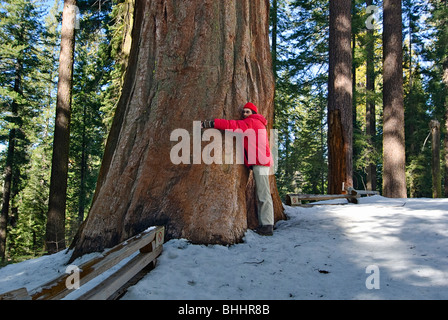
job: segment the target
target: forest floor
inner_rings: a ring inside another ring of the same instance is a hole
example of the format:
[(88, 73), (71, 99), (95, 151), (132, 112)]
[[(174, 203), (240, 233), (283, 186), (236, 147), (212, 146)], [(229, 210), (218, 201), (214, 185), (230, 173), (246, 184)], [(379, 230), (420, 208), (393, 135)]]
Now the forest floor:
[[(243, 243), (230, 246), (208, 245), (194, 245), (183, 239), (171, 240), (164, 244), (164, 250), (158, 261), (158, 266), (128, 290), (121, 300), (194, 300), (198, 299), (207, 300), (258, 300), (339, 299), (344, 300), (373, 299), (448, 299), (448, 199), (389, 199), (379, 196), (360, 199), (360, 204), (332, 205), (321, 205), (308, 208), (298, 207), (285, 207), (288, 220), (278, 222), (273, 237), (262, 237), (251, 231), (247, 231)], [(56, 254), (42, 257), (7, 266), (0, 270), (0, 293), (26, 286), (29, 291), (65, 271), (70, 254), (61, 252)], [(82, 292), (82, 287), (65, 298), (72, 299)], [(73, 263), (79, 264), (93, 256), (89, 255)]]

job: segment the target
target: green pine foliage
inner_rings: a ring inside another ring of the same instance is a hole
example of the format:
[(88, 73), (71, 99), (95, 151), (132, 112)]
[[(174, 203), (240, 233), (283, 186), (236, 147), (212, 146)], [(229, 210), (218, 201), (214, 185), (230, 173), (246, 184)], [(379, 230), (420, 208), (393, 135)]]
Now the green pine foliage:
[[(277, 32), (276, 36), (278, 44), (274, 61), (276, 77), (275, 125), (279, 133), (279, 165), (277, 173), (277, 182), (281, 196), (289, 193), (326, 193), (327, 178), (326, 149), (326, 117), (328, 30), (328, 1), (277, 1)], [(422, 148), (429, 131), (429, 120), (436, 119), (444, 125), (447, 105), (447, 89), (442, 82), (443, 66), (447, 64), (448, 6), (444, 0), (404, 0), (403, 5), (403, 49), (405, 110), (406, 158), (409, 197), (432, 197), (431, 168), (431, 140)], [(353, 153), (354, 178), (355, 189), (366, 189), (366, 168), (372, 163), (376, 165), (377, 190), (381, 192), (382, 177), (382, 1), (371, 1), (378, 9), (379, 19), (374, 21), (378, 27), (373, 30), (373, 39), (367, 32), (366, 21), (373, 12), (367, 12), (366, 1), (355, 0), (352, 7), (353, 99), (353, 118), (354, 124)], [(368, 91), (366, 81), (367, 43), (373, 41), (374, 58), (375, 91)], [(375, 136), (369, 138), (366, 134), (366, 101), (374, 101), (376, 111)], [(442, 142), (446, 134), (446, 128), (442, 124)], [(440, 154), (443, 160), (446, 149)]]
[(276, 175), (279, 192), (282, 199), (288, 193), (325, 193), (327, 169), (326, 160), (326, 74), (328, 67), (328, 42), (325, 37), (328, 30), (328, 1), (305, 1), (298, 0), (290, 2), (278, 0), (279, 7), (277, 37), (279, 43), (276, 58), (276, 75), (275, 126), (279, 134), (279, 165)]
[[(6, 147), (0, 156), (2, 165), (1, 169), (3, 173), (5, 162), (8, 155), (12, 161), (12, 176), (11, 195), (9, 206), (7, 247), (12, 255), (24, 254), (23, 250), (17, 248), (23, 246), (32, 251), (32, 229), (38, 230), (40, 221), (45, 216), (41, 214), (34, 215), (39, 209), (36, 202), (40, 201), (41, 195), (38, 183), (33, 184), (34, 194), (30, 190), (31, 181), (39, 180), (38, 176), (33, 174), (33, 160), (38, 155), (42, 138), (42, 117), (45, 113), (47, 100), (46, 95), (49, 82), (48, 67), (52, 64), (42, 49), (45, 41), (44, 27), (42, 20), (43, 13), (40, 9), (41, 3), (37, 1), (8, 0), (0, 2), (0, 96), (0, 108), (1, 112), (0, 129), (0, 143)], [(24, 204), (29, 200), (28, 196), (33, 198), (30, 207), (34, 212), (27, 215), (22, 215)], [(15, 146), (12, 151), (7, 149), (11, 144)], [(14, 129), (15, 137), (11, 140), (11, 133)]]
[[(58, 65), (62, 0), (56, 0), (46, 14), (36, 8), (43, 8), (41, 1), (10, 0), (1, 2), (0, 9), (0, 85), (0, 143), (1, 149), (0, 160), (2, 172), (5, 164), (9, 129), (19, 128), (14, 159), (15, 175), (13, 181), (13, 196), (9, 216), (7, 247), (9, 260), (14, 261), (43, 254), (51, 164)], [(112, 117), (120, 92), (117, 88), (123, 75), (118, 56), (119, 50), (111, 45), (120, 34), (112, 31), (120, 28), (117, 24), (124, 21), (117, 18), (118, 13), (112, 13), (113, 2), (86, 1), (78, 1), (80, 27), (76, 33), (74, 79), (72, 105), (71, 134), (66, 218), (67, 244), (71, 240), (89, 209), (95, 187), (108, 130), (108, 123), (105, 119)], [(14, 92), (14, 69), (17, 59), (23, 62), (21, 93)], [(9, 110), (12, 100), (20, 103), (17, 117)]]

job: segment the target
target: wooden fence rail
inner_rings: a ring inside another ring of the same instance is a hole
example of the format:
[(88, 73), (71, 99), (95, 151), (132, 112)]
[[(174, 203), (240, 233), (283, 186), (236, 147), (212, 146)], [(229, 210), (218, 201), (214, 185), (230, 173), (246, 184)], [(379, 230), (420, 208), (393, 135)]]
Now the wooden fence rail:
[[(105, 300), (114, 298), (119, 290), (144, 268), (150, 264), (154, 264), (158, 256), (162, 253), (164, 237), (164, 227), (154, 227), (135, 236), (106, 251), (102, 255), (84, 263), (77, 267), (79, 274), (79, 285), (80, 287), (113, 267), (123, 260), (140, 251), (123, 266), (110, 276), (82, 294), (77, 300)], [(0, 295), (0, 300), (60, 300), (69, 294), (74, 291), (67, 283), (71, 281), (72, 274), (64, 274), (48, 282), (43, 285), (28, 292), (26, 288), (22, 288), (5, 293)]]
[(375, 191), (370, 191), (356, 190), (352, 188), (348, 188), (347, 194), (326, 195), (310, 194), (287, 194), (286, 199), (286, 205), (293, 206), (311, 206), (315, 204), (311, 203), (302, 205), (302, 201), (320, 201), (338, 199), (347, 199), (348, 202), (353, 203), (358, 203), (358, 199), (363, 195), (379, 195), (379, 192)]

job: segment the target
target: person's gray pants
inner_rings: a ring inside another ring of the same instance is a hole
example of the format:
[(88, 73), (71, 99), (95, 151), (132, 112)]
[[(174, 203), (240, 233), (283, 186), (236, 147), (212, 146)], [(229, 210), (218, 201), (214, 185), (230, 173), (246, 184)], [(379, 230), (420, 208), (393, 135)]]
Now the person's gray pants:
[(270, 192), (269, 175), (270, 167), (265, 166), (261, 166), (253, 165), (253, 173), (255, 181), (255, 185), (258, 202), (258, 217), (260, 225), (274, 225), (274, 214), (272, 197)]

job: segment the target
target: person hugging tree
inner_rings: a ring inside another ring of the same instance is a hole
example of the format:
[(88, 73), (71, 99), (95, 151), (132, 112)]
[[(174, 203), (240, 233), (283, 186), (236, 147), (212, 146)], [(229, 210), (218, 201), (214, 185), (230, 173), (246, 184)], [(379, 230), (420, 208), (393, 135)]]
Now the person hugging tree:
[[(242, 111), (242, 120), (234, 120), (218, 119), (201, 121), (201, 128), (213, 128), (221, 130), (228, 130), (243, 133), (244, 137), (244, 162), (247, 167), (253, 170), (255, 182), (255, 186), (258, 203), (258, 217), (260, 225), (254, 231), (263, 236), (269, 236), (273, 235), (274, 218), (273, 202), (270, 190), (269, 177), (272, 161), (266, 126), (267, 122), (264, 116), (258, 114), (258, 107), (249, 101), (244, 107)], [(249, 135), (253, 135), (256, 137), (251, 139)]]

